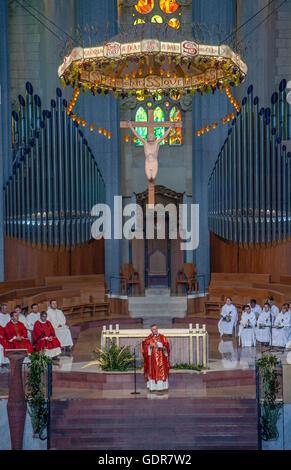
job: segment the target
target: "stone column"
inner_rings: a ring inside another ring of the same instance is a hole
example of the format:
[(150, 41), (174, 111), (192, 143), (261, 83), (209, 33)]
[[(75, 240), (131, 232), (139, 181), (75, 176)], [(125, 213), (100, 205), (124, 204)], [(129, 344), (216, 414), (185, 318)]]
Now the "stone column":
[[(112, 216), (111, 220), (112, 232), (111, 239), (105, 240), (105, 277), (109, 287), (111, 275), (118, 275), (122, 262), (122, 239), (114, 237), (114, 196), (121, 196), (121, 165), (119, 100), (108, 94), (105, 98), (99, 95), (95, 97), (89, 93), (87, 97), (82, 93), (79, 98), (78, 103), (78, 112), (87, 120), (88, 124), (94, 124), (110, 130), (112, 133), (111, 141), (96, 132), (92, 134), (86, 133), (86, 137), (96, 159), (106, 184), (106, 202), (110, 207)], [(118, 33), (117, 0), (88, 0), (85, 2), (82, 0), (75, 0), (76, 10), (76, 25), (80, 24), (83, 29), (86, 24), (98, 26), (98, 43), (113, 36)], [(84, 38), (86, 40), (86, 34)]]
[(27, 350), (9, 350), (5, 353), (10, 361), (10, 384), (8, 401), (7, 405), (7, 409), (11, 440), (11, 446), (12, 450), (22, 450), (22, 445), (26, 413), (26, 406), (25, 397), (22, 379), (22, 367), (23, 361), (27, 354)]
[[(198, 138), (196, 135), (197, 130), (215, 121), (219, 122), (220, 118), (232, 112), (233, 108), (226, 96), (218, 91), (214, 94), (201, 96), (198, 92), (193, 99), (193, 112), (192, 116), (193, 128), (193, 143), (192, 190), (193, 203), (199, 204), (199, 209), (200, 217), (199, 224), (200, 228), (199, 232), (199, 246), (194, 255), (197, 269), (199, 274), (204, 274), (207, 287), (210, 274), (210, 252), (208, 222), (208, 198), (207, 188), (208, 180), (221, 147), (227, 135), (227, 131), (221, 124), (216, 130), (205, 134)], [(225, 37), (230, 31), (231, 25), (236, 25), (236, 0), (230, 0), (219, 2), (219, 8), (217, 0), (196, 0), (192, 3), (193, 9), (193, 22), (207, 24), (212, 31), (212, 24), (221, 25), (223, 31), (222, 36)], [(218, 42), (218, 38), (213, 37), (213, 40)]]

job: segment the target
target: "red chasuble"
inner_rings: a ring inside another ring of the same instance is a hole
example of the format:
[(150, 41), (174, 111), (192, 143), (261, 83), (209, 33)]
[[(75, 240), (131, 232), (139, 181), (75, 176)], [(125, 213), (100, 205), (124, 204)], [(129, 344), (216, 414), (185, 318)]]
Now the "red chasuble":
[[(170, 354), (170, 349), (169, 344), (167, 339), (164, 335), (160, 334), (157, 336), (153, 336), (152, 334), (147, 337), (143, 343), (143, 348), (142, 348), (144, 359), (144, 375), (147, 381), (154, 380), (157, 384), (157, 381), (165, 381), (167, 380), (170, 368), (170, 364), (169, 360)], [(158, 348), (154, 347), (151, 348), (151, 353), (149, 356), (149, 349), (150, 343), (158, 343), (158, 342), (162, 344), (166, 349), (168, 357), (166, 355), (162, 347)]]
[[(37, 351), (41, 351), (45, 349), (49, 349), (49, 350), (61, 347), (59, 340), (56, 338), (55, 331), (51, 323), (47, 320), (44, 324), (38, 320), (35, 324), (32, 335), (34, 345)], [(52, 341), (45, 339), (47, 337), (52, 337)]]
[(4, 350), (4, 356), (5, 354), (5, 350), (11, 348), (11, 346), (5, 337), (5, 334), (4, 329), (0, 324), (0, 344), (3, 346)]
[[(30, 342), (27, 337), (27, 330), (23, 323), (20, 322), (14, 323), (10, 320), (6, 326), (5, 329), (5, 335), (8, 341), (10, 350), (11, 349), (27, 349), (28, 353), (30, 354), (34, 352), (34, 350)], [(20, 340), (14, 338), (16, 336), (21, 336), (25, 338), (26, 339)], [(14, 339), (12, 340), (13, 337)]]

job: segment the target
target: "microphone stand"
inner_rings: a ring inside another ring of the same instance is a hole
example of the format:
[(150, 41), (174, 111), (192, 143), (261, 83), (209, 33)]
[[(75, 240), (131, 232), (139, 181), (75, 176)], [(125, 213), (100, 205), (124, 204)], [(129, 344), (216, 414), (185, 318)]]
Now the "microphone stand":
[(136, 356), (135, 347), (134, 350), (134, 391), (130, 393), (134, 395), (140, 394), (140, 392), (137, 392), (136, 389), (136, 378), (137, 380), (136, 371)]

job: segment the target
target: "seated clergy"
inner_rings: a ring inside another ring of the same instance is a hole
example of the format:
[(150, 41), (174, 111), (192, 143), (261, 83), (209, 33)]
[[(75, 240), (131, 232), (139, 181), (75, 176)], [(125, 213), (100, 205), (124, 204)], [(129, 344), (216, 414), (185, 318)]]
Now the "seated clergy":
[(288, 305), (284, 304), (280, 312), (277, 314), (273, 324), (272, 333), (272, 346), (285, 347), (288, 340), (290, 323), (290, 315), (288, 311)]
[(4, 329), (0, 324), (0, 365), (4, 364), (5, 363), (9, 363), (9, 361), (7, 357), (5, 357), (5, 353), (6, 349), (11, 349), (11, 347), (5, 336)]
[(257, 304), (255, 299), (251, 299), (250, 302), (250, 308), (251, 312), (255, 314), (256, 318), (257, 319), (258, 319), (260, 312), (261, 314), (262, 308), (261, 309), (260, 305)]
[(32, 304), (31, 307), (32, 312), (28, 314), (26, 318), (27, 325), (28, 331), (32, 334), (34, 326), (37, 320), (40, 320), (40, 313), (38, 310), (38, 305), (36, 304)]
[(218, 323), (218, 327), (220, 335), (221, 337), (225, 334), (232, 335), (234, 325), (235, 326), (236, 326), (238, 317), (236, 308), (232, 303), (232, 298), (228, 297), (225, 304), (222, 308), (221, 313), (221, 318)]
[(255, 345), (255, 334), (256, 318), (255, 313), (251, 312), (250, 306), (248, 305), (244, 305), (242, 309), (242, 313), (239, 330), (239, 336), (242, 347), (250, 347)]
[(263, 307), (263, 309), (259, 315), (257, 321), (256, 336), (256, 340), (263, 344), (268, 344), (270, 341), (270, 337), (271, 329), (270, 331), (271, 321), (271, 314), (270, 307), (269, 303), (265, 303)]
[(58, 339), (56, 338), (55, 331), (52, 325), (47, 319), (47, 315), (46, 311), (42, 311), (40, 315), (40, 320), (35, 321), (33, 332), (32, 334), (34, 347), (39, 352), (44, 351), (45, 355), (51, 357), (55, 360), (61, 353), (61, 345)]
[(34, 352), (33, 348), (28, 338), (27, 334), (27, 330), (23, 323), (19, 321), (19, 315), (15, 312), (11, 312), (10, 316), (11, 320), (7, 324), (4, 330), (5, 331), (5, 335), (10, 345), (10, 349), (27, 349), (29, 355)]
[(18, 319), (19, 317), (18, 321), (24, 324), (25, 328), (28, 329), (28, 325), (27, 322), (26, 317), (22, 312), (22, 307), (20, 305), (16, 305), (14, 308), (14, 312), (15, 312), (19, 315)]
[(66, 324), (66, 318), (62, 311), (57, 308), (57, 301), (54, 299), (50, 301), (50, 305), (47, 311), (47, 318), (51, 323), (55, 331), (57, 337), (60, 342), (62, 348), (69, 350), (73, 344), (71, 333), (69, 328)]
[(4, 328), (10, 320), (10, 316), (7, 305), (6, 304), (2, 304), (0, 308), (0, 325)]
[(274, 299), (271, 295), (268, 300), (269, 305), (270, 303), (271, 311), (272, 321), (273, 323), (276, 317), (279, 312), (279, 308), (275, 305), (274, 300)]

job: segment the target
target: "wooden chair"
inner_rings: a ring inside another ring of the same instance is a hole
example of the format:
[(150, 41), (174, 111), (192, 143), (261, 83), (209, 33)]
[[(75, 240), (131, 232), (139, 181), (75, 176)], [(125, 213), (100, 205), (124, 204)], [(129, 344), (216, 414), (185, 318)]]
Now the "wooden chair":
[(139, 294), (141, 295), (141, 285), (138, 272), (135, 271), (133, 265), (131, 264), (122, 264), (122, 266), (120, 270), (120, 277), (121, 275), (120, 284), (120, 295), (127, 295), (129, 290), (130, 286), (138, 286), (139, 290)]
[(184, 263), (183, 268), (183, 270), (182, 270), (177, 273), (176, 284), (176, 294), (178, 294), (178, 285), (180, 284), (185, 285), (187, 286), (188, 294), (191, 295), (193, 286), (195, 289), (195, 293), (199, 292), (198, 291), (197, 270), (195, 267), (194, 263)]

